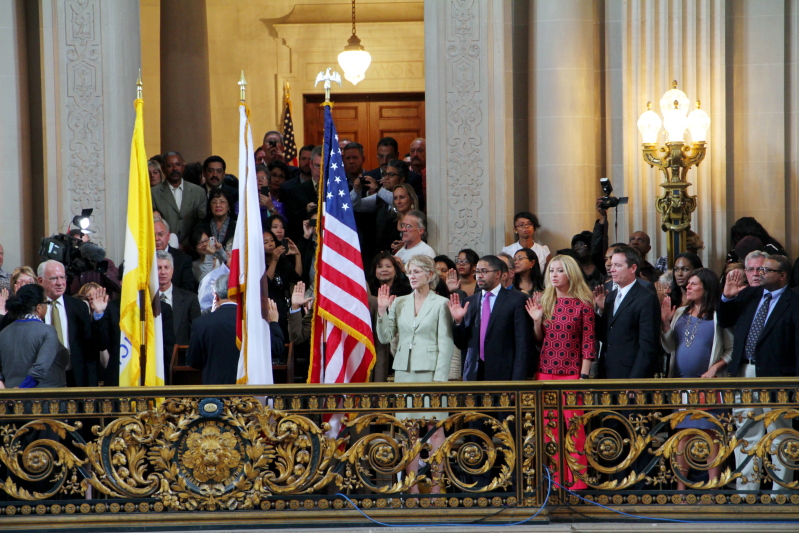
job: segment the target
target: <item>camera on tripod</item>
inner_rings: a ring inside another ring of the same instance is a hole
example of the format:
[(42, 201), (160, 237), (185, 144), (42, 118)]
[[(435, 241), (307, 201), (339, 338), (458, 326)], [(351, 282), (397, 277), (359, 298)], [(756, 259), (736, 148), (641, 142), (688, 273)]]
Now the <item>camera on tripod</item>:
[(599, 207), (605, 210), (615, 207), (621, 204), (628, 204), (628, 197), (616, 197), (612, 195), (613, 188), (609, 178), (601, 178), (600, 182), (604, 195), (600, 200)]

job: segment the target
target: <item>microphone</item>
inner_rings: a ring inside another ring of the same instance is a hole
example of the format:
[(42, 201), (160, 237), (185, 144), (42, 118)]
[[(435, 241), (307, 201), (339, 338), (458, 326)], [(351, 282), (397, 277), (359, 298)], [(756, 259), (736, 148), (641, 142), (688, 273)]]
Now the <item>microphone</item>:
[(89, 242), (85, 242), (80, 247), (80, 253), (82, 257), (88, 261), (95, 263), (98, 263), (106, 259), (106, 251), (102, 248), (96, 244)]

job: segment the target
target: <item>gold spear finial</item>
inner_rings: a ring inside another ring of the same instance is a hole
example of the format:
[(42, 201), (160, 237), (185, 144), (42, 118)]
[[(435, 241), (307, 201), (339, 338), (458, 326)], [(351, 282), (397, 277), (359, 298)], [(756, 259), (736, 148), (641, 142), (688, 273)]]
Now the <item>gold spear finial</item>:
[(653, 102), (649, 101), (647, 103), (647, 110), (652, 110), (652, 103)]
[(246, 99), (246, 87), (247, 83), (245, 77), (243, 69), (241, 72), (241, 77), (238, 83), (240, 87), (240, 100), (243, 104), (244, 103)]
[(142, 86), (143, 86), (141, 74), (141, 68), (139, 68), (137, 82), (136, 80), (137, 94), (137, 99), (142, 99)]
[(672, 84), (672, 88), (675, 89), (677, 89), (678, 84), (677, 80), (673, 80)]

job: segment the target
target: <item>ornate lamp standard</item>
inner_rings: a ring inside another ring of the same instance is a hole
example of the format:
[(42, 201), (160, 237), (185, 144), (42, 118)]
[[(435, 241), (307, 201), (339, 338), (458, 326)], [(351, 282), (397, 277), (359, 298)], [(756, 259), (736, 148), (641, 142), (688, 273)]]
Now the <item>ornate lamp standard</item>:
[[(660, 104), (663, 120), (653, 111), (651, 102), (647, 103), (648, 110), (641, 115), (637, 124), (643, 138), (642, 150), (644, 161), (652, 167), (657, 167), (663, 173), (664, 181), (660, 184), (664, 191), (662, 196), (658, 197), (656, 206), (658, 211), (662, 216), (662, 230), (668, 233), (667, 250), (669, 267), (673, 267), (675, 256), (685, 250), (685, 233), (691, 222), (691, 214), (696, 208), (696, 196), (687, 195), (687, 188), (692, 184), (686, 181), (688, 170), (702, 161), (706, 152), (706, 133), (710, 123), (710, 118), (700, 107), (700, 102), (696, 100), (696, 108), (688, 115), (690, 103), (684, 92), (677, 89), (677, 82), (673, 81), (672, 89), (663, 94)], [(658, 145), (657, 140), (662, 124), (668, 136), (665, 145)], [(686, 144), (684, 137), (686, 130), (690, 131), (692, 142)]]

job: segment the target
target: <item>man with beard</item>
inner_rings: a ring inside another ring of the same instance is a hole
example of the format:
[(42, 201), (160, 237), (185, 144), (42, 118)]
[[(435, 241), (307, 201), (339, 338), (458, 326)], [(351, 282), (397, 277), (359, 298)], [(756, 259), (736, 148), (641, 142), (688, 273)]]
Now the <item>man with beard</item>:
[(314, 148), (314, 145), (306, 145), (301, 148), (298, 155), (299, 169), (295, 176), (284, 182), (281, 186), (282, 191), (292, 189), (301, 185), (301, 184), (312, 180), (312, 171), (311, 167), (312, 159), (312, 152)]
[(158, 211), (178, 238), (181, 243), (187, 243), (193, 227), (205, 218), (207, 211), (207, 196), (201, 187), (188, 182), (183, 179), (185, 163), (180, 153), (173, 151), (165, 154), (165, 161), (166, 181), (151, 188), (152, 194), (153, 209)]

